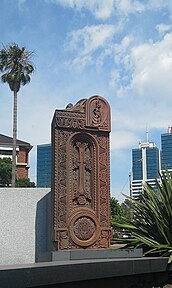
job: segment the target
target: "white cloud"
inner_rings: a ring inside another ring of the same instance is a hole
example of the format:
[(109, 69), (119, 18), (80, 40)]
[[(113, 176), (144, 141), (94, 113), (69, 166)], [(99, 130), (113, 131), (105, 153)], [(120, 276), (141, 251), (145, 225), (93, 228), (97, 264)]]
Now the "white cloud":
[(166, 15), (166, 19), (168, 19), (168, 15), (171, 20), (172, 18), (172, 1), (170, 0), (151, 0), (147, 1), (147, 2), (145, 6), (145, 9), (151, 12), (154, 11), (160, 11), (160, 13)]
[(132, 42), (132, 38), (125, 37), (118, 45), (115, 45), (114, 54), (115, 52), (114, 58), (116, 67), (111, 73), (110, 85), (113, 87), (113, 78), (116, 86), (116, 79), (118, 84), (118, 89), (116, 92), (118, 96), (125, 96), (134, 94), (135, 95), (153, 99), (155, 98), (160, 100), (163, 94), (166, 99), (171, 99), (172, 83), (171, 79), (172, 63), (172, 33), (169, 33), (164, 36), (164, 38), (156, 42), (149, 41), (141, 45), (137, 45)]
[(103, 1), (104, 0), (97, 2), (98, 5), (96, 9), (95, 10), (95, 14), (96, 18), (104, 20), (108, 18), (113, 14), (114, 10), (114, 0), (109, 0)]
[[(109, 72), (109, 81), (110, 89), (114, 91), (114, 98), (119, 103), (124, 103), (119, 111), (115, 106), (115, 101), (111, 105), (113, 112), (112, 124), (113, 126), (113, 132), (111, 144), (111, 150), (116, 151), (135, 146), (139, 141), (144, 139), (139, 139), (140, 135), (140, 131), (145, 131), (147, 123), (150, 129), (158, 128), (159, 129), (165, 129), (170, 125), (169, 120), (171, 116), (171, 111), (172, 99), (171, 95), (172, 87), (171, 75), (172, 67), (172, 33), (166, 34), (163, 39), (156, 42), (148, 41), (140, 45), (136, 44), (132, 36), (128, 35), (123, 38), (119, 44), (113, 44), (113, 30), (106, 30), (112, 32), (105, 34), (96, 41), (96, 35), (101, 29), (88, 28), (79, 30), (79, 33), (74, 34), (72, 45), (73, 49), (80, 49), (78, 54), (73, 63), (82, 65), (82, 67), (93, 61), (92, 54), (100, 47), (105, 48), (100, 54), (99, 62), (104, 61), (106, 57), (111, 57), (114, 61), (114, 69)], [(89, 47), (89, 40), (95, 37), (95, 41)], [(116, 98), (116, 96), (121, 97), (121, 100)], [(125, 134), (122, 130), (125, 129)]]
[(133, 42), (133, 37), (129, 35), (126, 36), (122, 39), (120, 43), (116, 44), (115, 43), (114, 51), (115, 63), (117, 63), (117, 64), (121, 62), (122, 60), (125, 67), (126, 65), (128, 68), (128, 59), (127, 54), (128, 48), (129, 50)]
[(127, 15), (133, 13), (143, 12), (145, 9), (144, 3), (143, 5), (141, 2), (141, 1), (125, 0), (120, 0), (116, 1), (116, 7), (121, 14), (123, 14)]
[(115, 70), (111, 71), (110, 77), (109, 84), (111, 88), (116, 90), (119, 89), (120, 78), (120, 74), (118, 70), (117, 69), (113, 69)]
[(97, 19), (105, 20), (109, 18), (116, 12), (118, 14), (127, 16), (128, 14), (142, 12), (145, 10), (145, 6), (143, 5), (141, 1), (133, 0), (46, 0), (46, 2), (60, 5), (81, 11), (81, 10), (86, 9), (92, 13)]
[(86, 65), (92, 62), (92, 54), (97, 50), (100, 48), (106, 49), (106, 48), (111, 41), (116, 31), (116, 28), (112, 25), (106, 25), (100, 24), (102, 25), (97, 25), (87, 26), (82, 29), (76, 30), (77, 31), (72, 31), (68, 36), (67, 42), (64, 46), (76, 53), (76, 55), (72, 61), (72, 65), (75, 66), (79, 64), (80, 64), (79, 68), (83, 68)]
[(143, 95), (147, 94), (152, 97), (161, 98), (164, 94), (166, 99), (171, 98), (172, 84), (171, 78), (172, 64), (172, 33), (170, 34), (166, 34), (164, 38), (160, 41), (153, 43), (147, 43), (133, 48), (131, 52), (130, 59), (132, 63), (133, 67), (133, 74), (132, 79), (131, 86), (138, 95)]
[(135, 133), (131, 132), (132, 131), (127, 131), (125, 126), (124, 125), (124, 129), (119, 131), (120, 130), (115, 131), (111, 133), (111, 146), (110, 144), (111, 150), (125, 149), (129, 147), (133, 147), (137, 142), (138, 144), (138, 138)]
[(147, 3), (147, 9), (161, 9), (165, 7), (168, 7), (168, 10), (171, 6), (172, 8), (172, 5), (171, 0), (165, 0), (167, 1), (161, 0), (149, 0)]
[(68, 61), (65, 63), (68, 68), (69, 66), (71, 70), (71, 68), (74, 69), (75, 69), (75, 70), (80, 72), (81, 71), (87, 66), (92, 63), (93, 63), (93, 61), (91, 55), (82, 56), (80, 55), (76, 57), (71, 61)]
[[(43, 0), (47, 3), (51, 3), (56, 5), (60, 5), (66, 8), (74, 9), (82, 13), (88, 11), (97, 19), (104, 21), (114, 16), (119, 19), (124, 19), (128, 18), (131, 14), (135, 14), (142, 13), (148, 11), (159, 11), (161, 10), (166, 12), (168, 18), (169, 15), (172, 19), (172, 0), (151, 0), (147, 1), (137, 0)], [(26, 0), (17, 0), (22, 3), (26, 2)]]
[(102, 25), (97, 25), (87, 26), (82, 29), (77, 30), (72, 32), (69, 34), (69, 38), (70, 48), (75, 50), (79, 49), (81, 54), (84, 55), (94, 52), (97, 49), (104, 46), (105, 45), (107, 41), (111, 40), (114, 34), (115, 30), (113, 25), (106, 25), (100, 24)]
[(46, 0), (46, 2), (50, 3), (59, 4), (65, 7), (68, 7), (80, 11), (84, 9), (86, 9), (90, 11), (96, 18), (104, 20), (108, 18), (112, 15), (114, 9), (114, 5), (115, 1), (113, 0), (105, 0), (107, 1), (101, 0)]
[(172, 25), (168, 25), (163, 23), (161, 23), (156, 26), (157, 31), (161, 34), (159, 35), (162, 35), (169, 31), (170, 30), (171, 30)]
[[(121, 150), (128, 148), (137, 147), (137, 142), (146, 140), (141, 138), (141, 132), (146, 131), (146, 127), (148, 124), (149, 129), (164, 129), (166, 132), (166, 128), (171, 125), (171, 113), (172, 99), (171, 95), (172, 87), (171, 73), (172, 69), (172, 33), (167, 33), (164, 38), (156, 42), (149, 41), (141, 45), (136, 45), (131, 46), (132, 42), (126, 41), (130, 45), (124, 45), (125, 41), (121, 41), (117, 47), (116, 45), (114, 50), (117, 67), (111, 71), (110, 88), (114, 90), (114, 100), (111, 105), (112, 115), (112, 131), (111, 150), (118, 156)], [(125, 75), (128, 75), (128, 81), (125, 85), (124, 80)]]

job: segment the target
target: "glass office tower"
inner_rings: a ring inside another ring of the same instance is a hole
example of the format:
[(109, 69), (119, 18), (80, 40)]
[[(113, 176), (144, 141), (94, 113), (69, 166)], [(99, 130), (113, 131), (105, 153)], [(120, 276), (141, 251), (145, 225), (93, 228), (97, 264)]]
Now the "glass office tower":
[(162, 149), (161, 156), (161, 169), (163, 170), (167, 169), (171, 171), (172, 171), (172, 127), (169, 127), (167, 133), (161, 135), (161, 151)]
[(51, 187), (51, 144), (45, 144), (41, 145), (38, 145), (37, 148), (37, 187)]
[(155, 179), (155, 178), (159, 178), (160, 162), (160, 154), (159, 150), (156, 146), (155, 143), (149, 142), (139, 143), (139, 148), (133, 149), (132, 150), (132, 163), (131, 184), (131, 192), (130, 190), (131, 197), (135, 198), (139, 196), (142, 193), (143, 189), (143, 183), (148, 182), (152, 187), (156, 188)]

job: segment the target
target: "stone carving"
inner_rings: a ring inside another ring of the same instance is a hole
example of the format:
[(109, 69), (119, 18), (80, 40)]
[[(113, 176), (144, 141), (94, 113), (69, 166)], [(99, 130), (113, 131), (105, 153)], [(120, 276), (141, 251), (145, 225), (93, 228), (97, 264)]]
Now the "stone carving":
[[(71, 112), (71, 108), (66, 108), (66, 110), (61, 110), (57, 111), (57, 109), (54, 116), (55, 121), (54, 126), (60, 128), (72, 128), (77, 129), (75, 128), (82, 129), (85, 127), (85, 114), (83, 113), (78, 113), (77, 110)], [(70, 106), (72, 105), (71, 103), (66, 106), (72, 107)], [(57, 117), (55, 117), (55, 116), (57, 112)], [(73, 105), (72, 108), (73, 110)]]
[(86, 120), (86, 126), (95, 127), (96, 127), (100, 130), (105, 131), (107, 130), (108, 132), (110, 129), (110, 110), (109, 106), (104, 98), (95, 96), (94, 96), (90, 98), (86, 104), (87, 115)]
[(90, 149), (89, 144), (85, 142), (81, 142), (77, 141), (78, 142), (74, 143), (73, 150), (73, 200), (76, 205), (85, 205), (91, 202), (91, 180), (92, 164), (91, 153)]
[(99, 96), (94, 96), (87, 99), (82, 99), (73, 106), (70, 102), (64, 110), (56, 110), (54, 116), (52, 123), (52, 129), (53, 165), (52, 169), (53, 179), (52, 184), (53, 206), (53, 239), (56, 250), (73, 249), (88, 249), (107, 248), (109, 245), (110, 235), (110, 190), (109, 143), (110, 121), (110, 110), (109, 105), (105, 99)]
[(77, 219), (75, 223), (73, 228), (75, 236), (79, 238), (78, 239), (82, 240), (86, 240), (90, 239), (93, 235), (95, 231), (95, 224), (92, 219), (91, 219), (87, 217), (82, 217), (78, 219)]

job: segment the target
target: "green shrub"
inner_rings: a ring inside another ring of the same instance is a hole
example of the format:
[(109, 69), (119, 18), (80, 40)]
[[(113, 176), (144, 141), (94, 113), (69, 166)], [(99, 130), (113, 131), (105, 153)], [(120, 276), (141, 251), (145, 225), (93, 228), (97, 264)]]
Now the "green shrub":
[(122, 223), (113, 222), (113, 226), (121, 229), (125, 229), (131, 233), (131, 238), (127, 239), (123, 239), (120, 241), (127, 244), (126, 248), (127, 247), (142, 247), (145, 255), (154, 255), (159, 256), (170, 255), (172, 251), (172, 178), (170, 173), (167, 171), (162, 173), (160, 184), (156, 179), (157, 190), (153, 189), (147, 182), (144, 186), (144, 191), (142, 195), (137, 199), (132, 199), (131, 197), (127, 197), (131, 207), (131, 219), (124, 217)]

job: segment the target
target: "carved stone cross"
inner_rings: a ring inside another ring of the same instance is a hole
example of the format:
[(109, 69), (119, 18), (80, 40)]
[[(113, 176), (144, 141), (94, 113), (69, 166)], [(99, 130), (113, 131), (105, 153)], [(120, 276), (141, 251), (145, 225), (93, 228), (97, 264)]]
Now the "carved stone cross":
[(87, 99), (80, 99), (75, 105), (69, 104), (66, 109), (56, 110), (52, 122), (52, 189), (53, 211), (53, 241), (56, 250), (81, 249), (103, 249), (109, 247), (111, 234), (110, 219), (110, 163), (109, 159), (110, 153), (109, 143), (110, 123), (110, 107), (107, 101), (103, 97), (95, 95)]
[(77, 167), (78, 171), (78, 190), (76, 194), (75, 192), (74, 198), (77, 202), (77, 203), (81, 205), (85, 205), (86, 203), (91, 201), (91, 196), (89, 192), (86, 188), (85, 186), (86, 184), (86, 170), (89, 171), (90, 174), (92, 169), (90, 163), (91, 159), (88, 158), (90, 158), (90, 154), (89, 150), (88, 143), (82, 143), (78, 141), (77, 143), (76, 141), (76, 145), (78, 152), (77, 158), (75, 163), (74, 164), (75, 170)]

